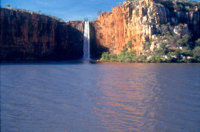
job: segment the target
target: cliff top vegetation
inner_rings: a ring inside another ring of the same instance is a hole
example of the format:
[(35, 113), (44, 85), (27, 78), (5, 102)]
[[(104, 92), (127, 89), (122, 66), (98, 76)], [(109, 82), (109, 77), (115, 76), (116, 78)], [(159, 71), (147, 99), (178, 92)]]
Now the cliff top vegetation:
[(64, 20), (55, 16), (53, 16), (49, 14), (45, 14), (41, 12), (41, 10), (36, 11), (38, 12), (34, 11), (33, 11), (25, 9), (13, 7), (12, 8), (10, 4), (5, 4), (6, 6), (6, 8), (2, 7), (0, 8), (4, 9), (8, 9), (19, 12), (24, 12), (34, 14), (46, 16), (57, 20), (57, 21), (64, 22)]

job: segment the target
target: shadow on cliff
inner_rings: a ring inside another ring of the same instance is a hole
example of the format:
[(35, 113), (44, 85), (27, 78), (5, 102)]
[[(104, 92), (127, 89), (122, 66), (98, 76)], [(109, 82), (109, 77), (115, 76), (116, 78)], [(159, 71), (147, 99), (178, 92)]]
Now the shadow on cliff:
[(90, 42), (91, 50), (90, 51), (92, 60), (93, 59), (100, 59), (103, 52), (107, 52), (110, 50), (108, 48), (98, 44), (99, 42), (97, 41), (100, 41), (96, 39), (96, 31), (94, 26), (93, 23), (90, 23)]
[[(83, 55), (83, 32), (77, 29), (71, 25), (48, 16), (44, 15), (27, 12), (1, 8), (1, 33), (0, 38), (1, 36), (0, 45), (0, 62), (13, 62), (48, 61), (61, 61), (70, 60), (81, 59)], [(78, 22), (82, 26), (84, 25), (80, 22)]]
[[(4, 40), (1, 41), (0, 49), (0, 62), (21, 62), (48, 61), (57, 61), (74, 60), (81, 59), (83, 55), (83, 33), (69, 25), (61, 24), (62, 26), (55, 29), (55, 33), (56, 32), (54, 37), (55, 41), (53, 43), (51, 42), (28, 42), (30, 43), (22, 42), (23, 43), (10, 42), (4, 39), (11, 39), (3, 36), (8, 36), (12, 37), (12, 35), (4, 34), (3, 32), (2, 37)], [(23, 39), (23, 36), (21, 36), (21, 39)]]
[[(70, 25), (66, 25), (68, 26), (65, 29), (67, 31), (63, 31), (65, 30), (60, 28), (59, 28), (57, 32), (60, 33), (56, 35), (56, 39), (58, 43), (55, 48), (54, 51), (53, 57), (58, 60), (72, 60), (81, 59), (83, 55), (83, 32), (81, 32), (75, 28)], [(67, 39), (67, 43), (62, 44), (63, 41), (66, 41)], [(65, 36), (63, 35), (68, 34)]]

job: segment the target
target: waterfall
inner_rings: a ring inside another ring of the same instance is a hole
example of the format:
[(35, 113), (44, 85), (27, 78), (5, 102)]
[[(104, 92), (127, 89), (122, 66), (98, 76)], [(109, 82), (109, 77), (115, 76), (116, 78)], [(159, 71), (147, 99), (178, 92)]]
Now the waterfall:
[(90, 32), (89, 21), (85, 21), (84, 28), (84, 37), (83, 52), (83, 59), (86, 60), (90, 60)]

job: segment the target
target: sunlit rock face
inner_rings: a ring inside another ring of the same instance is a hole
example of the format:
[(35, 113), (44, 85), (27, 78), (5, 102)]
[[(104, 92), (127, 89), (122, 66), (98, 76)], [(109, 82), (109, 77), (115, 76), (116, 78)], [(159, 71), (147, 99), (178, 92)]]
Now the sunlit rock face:
[(64, 60), (81, 58), (83, 53), (82, 54), (83, 42), (83, 22), (77, 21), (63, 22), (48, 16), (38, 14), (31, 12), (19, 11), (1, 8), (1, 31), (0, 52), (1, 50), (0, 57), (0, 61), (20, 61), (27, 60), (25, 61), (44, 60)]
[(194, 4), (183, 4), (176, 2), (172, 2), (166, 1), (162, 2), (158, 2), (154, 0), (144, 0), (139, 2), (133, 1), (135, 2), (124, 2), (123, 6), (114, 7), (111, 12), (105, 12), (100, 15), (97, 20), (93, 22), (94, 27), (96, 36), (96, 44), (104, 46), (108, 48), (111, 53), (117, 54), (121, 52), (128, 42), (132, 43), (132, 48), (138, 53), (144, 53), (144, 44), (151, 40), (155, 46), (161, 41), (167, 41), (164, 40), (165, 36), (158, 39), (159, 34), (166, 32), (164, 30), (160, 30), (164, 28), (168, 32), (172, 33), (174, 32), (182, 36), (183, 36), (189, 33), (195, 39), (200, 37), (200, 12), (199, 7)]

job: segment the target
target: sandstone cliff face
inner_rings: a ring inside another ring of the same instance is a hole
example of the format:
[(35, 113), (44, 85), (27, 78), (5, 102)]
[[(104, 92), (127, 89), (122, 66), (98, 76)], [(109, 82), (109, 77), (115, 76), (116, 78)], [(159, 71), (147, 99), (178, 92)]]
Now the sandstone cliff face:
[(1, 29), (0, 52), (1, 50), (0, 57), (0, 61), (6, 61), (39, 60), (64, 60), (81, 58), (83, 53), (82, 49), (83, 45), (83, 22), (79, 21), (62, 22), (50, 17), (38, 14), (25, 12), (21, 11), (10, 10), (1, 8)]
[(116, 54), (120, 53), (127, 44), (131, 44), (131, 48), (135, 50), (137, 54), (145, 52), (145, 46), (144, 48), (145, 43), (149, 42), (149, 41), (153, 42), (151, 47), (152, 49), (156, 46), (158, 46), (161, 41), (163, 42), (167, 41), (165, 31), (173, 36), (173, 34), (178, 35), (180, 38), (187, 34), (193, 35), (193, 39), (196, 39), (200, 37), (200, 11), (199, 7), (194, 4), (189, 4), (183, 5), (183, 3), (164, 1), (166, 2), (158, 2), (151, 0), (144, 0), (137, 2), (124, 2), (123, 6), (114, 7), (112, 12), (106, 12), (101, 14), (93, 24), (95, 32), (96, 40), (96, 44), (104, 46), (108, 48), (110, 52)]

